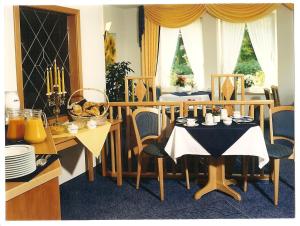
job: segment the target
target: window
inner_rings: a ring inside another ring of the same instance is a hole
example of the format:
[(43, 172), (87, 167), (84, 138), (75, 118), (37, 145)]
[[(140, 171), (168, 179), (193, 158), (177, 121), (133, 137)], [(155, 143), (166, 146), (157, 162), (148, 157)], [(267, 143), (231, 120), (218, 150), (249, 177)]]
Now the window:
[(191, 86), (189, 85), (193, 84), (194, 75), (189, 62), (184, 45), (182, 37), (181, 32), (179, 32), (178, 40), (175, 55), (173, 61), (171, 72), (170, 81), (170, 85), (173, 86), (185, 87), (187, 85)]
[(258, 61), (251, 42), (248, 31), (247, 27), (245, 27), (244, 35), (241, 48), (240, 53), (237, 64), (235, 68), (234, 73), (240, 74), (244, 74), (245, 76), (245, 88), (256, 87), (263, 87), (264, 85), (265, 79), (265, 75), (261, 68), (261, 67)]
[(278, 66), (277, 45), (276, 12), (275, 10), (274, 12), (264, 17), (254, 21), (246, 23), (234, 23), (218, 20), (218, 73), (224, 74), (239, 73), (246, 75), (246, 80), (245, 84), (247, 88), (250, 88), (250, 92), (263, 92), (263, 87), (269, 87), (272, 85), (278, 85)]

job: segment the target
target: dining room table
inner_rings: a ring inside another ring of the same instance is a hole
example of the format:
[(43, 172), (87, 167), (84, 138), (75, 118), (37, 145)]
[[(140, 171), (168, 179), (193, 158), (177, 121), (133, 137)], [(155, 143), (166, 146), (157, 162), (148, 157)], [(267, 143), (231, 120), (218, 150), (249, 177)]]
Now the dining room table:
[(225, 156), (258, 156), (259, 169), (263, 167), (269, 162), (269, 159), (263, 133), (259, 125), (253, 120), (242, 121), (234, 120), (231, 125), (226, 125), (222, 122), (206, 125), (204, 117), (198, 117), (195, 125), (191, 126), (187, 126), (185, 119), (180, 118), (180, 122), (177, 121), (165, 147), (165, 150), (170, 157), (176, 162), (176, 160), (184, 155), (194, 155), (207, 156), (209, 160), (208, 163), (208, 183), (194, 194), (194, 198), (198, 200), (204, 195), (212, 191), (218, 190), (227, 194), (235, 199), (240, 201), (241, 197), (239, 193), (232, 189), (229, 185), (233, 184), (233, 180), (225, 179)]
[(175, 92), (163, 94), (159, 97), (159, 101), (163, 102), (164, 101), (203, 101), (207, 101), (211, 100), (211, 92), (209, 91), (196, 91), (192, 92)]

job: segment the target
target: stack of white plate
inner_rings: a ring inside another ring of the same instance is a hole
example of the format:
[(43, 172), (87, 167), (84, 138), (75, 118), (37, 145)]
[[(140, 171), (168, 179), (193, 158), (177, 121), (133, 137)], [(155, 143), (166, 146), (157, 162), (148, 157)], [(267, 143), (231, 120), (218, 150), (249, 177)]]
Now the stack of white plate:
[(8, 179), (12, 179), (28, 175), (36, 170), (35, 153), (35, 151), (34, 146), (28, 145), (11, 145), (5, 147), (5, 178)]

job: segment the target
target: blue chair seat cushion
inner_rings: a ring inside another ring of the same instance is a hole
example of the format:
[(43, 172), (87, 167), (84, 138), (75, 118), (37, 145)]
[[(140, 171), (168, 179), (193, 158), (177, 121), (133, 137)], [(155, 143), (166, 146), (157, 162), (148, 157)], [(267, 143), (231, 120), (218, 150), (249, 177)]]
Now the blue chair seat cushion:
[(143, 149), (143, 152), (148, 154), (149, 155), (159, 157), (164, 157), (168, 155), (165, 151), (161, 144), (153, 143), (152, 143), (148, 145)]
[(267, 149), (269, 157), (274, 158), (280, 159), (282, 158), (286, 158), (290, 156), (293, 152), (293, 149), (287, 146), (279, 144), (266, 144)]

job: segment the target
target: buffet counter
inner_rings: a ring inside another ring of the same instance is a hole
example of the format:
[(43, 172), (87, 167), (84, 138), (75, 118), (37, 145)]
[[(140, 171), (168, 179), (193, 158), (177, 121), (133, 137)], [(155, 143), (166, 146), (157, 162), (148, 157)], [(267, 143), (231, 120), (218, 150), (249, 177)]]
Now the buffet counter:
[[(61, 219), (60, 202), (60, 195), (58, 178), (61, 173), (61, 166), (59, 160), (57, 160), (28, 182), (6, 182), (6, 220), (57, 220)], [(47, 138), (43, 143), (37, 144), (34, 145), (36, 154), (57, 154), (54, 142), (49, 128), (46, 128)]]

